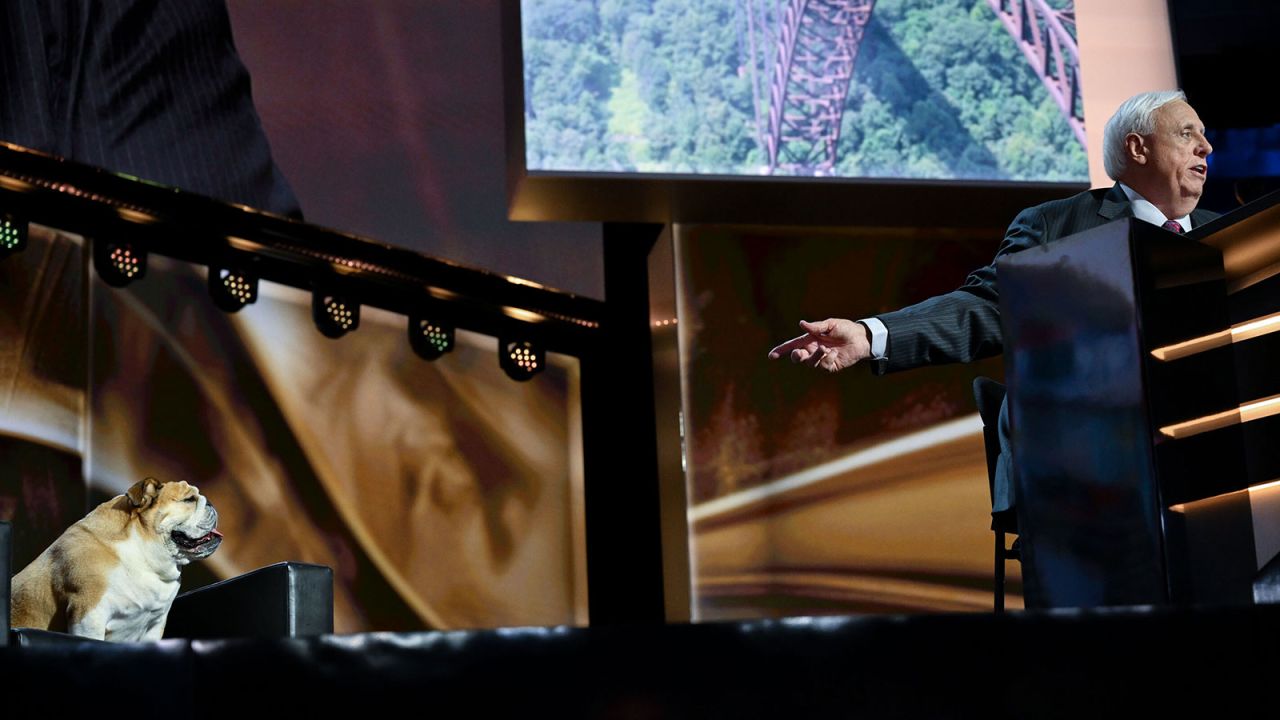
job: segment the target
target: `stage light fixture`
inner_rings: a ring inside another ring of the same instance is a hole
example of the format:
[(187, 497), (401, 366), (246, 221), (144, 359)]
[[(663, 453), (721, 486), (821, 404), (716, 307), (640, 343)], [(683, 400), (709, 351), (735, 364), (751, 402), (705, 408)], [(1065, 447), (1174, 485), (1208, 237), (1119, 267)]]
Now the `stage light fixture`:
[(26, 249), (28, 233), (28, 224), (13, 214), (7, 213), (0, 213), (0, 257), (19, 252)]
[(455, 331), (454, 327), (435, 318), (431, 318), (421, 315), (410, 315), (408, 322), (408, 332), (410, 345), (416, 354), (426, 360), (433, 361), (453, 349), (455, 342)]
[(530, 379), (544, 368), (546, 363), (544, 350), (541, 345), (527, 340), (499, 339), (500, 365), (509, 377), (518, 381), (526, 381)]
[(208, 274), (208, 283), (209, 291), (215, 305), (226, 312), (237, 312), (245, 306), (256, 302), (258, 294), (258, 278), (241, 268), (231, 268), (210, 266)]
[(327, 337), (338, 338), (358, 328), (360, 316), (360, 305), (352, 298), (324, 291), (318, 290), (313, 293), (313, 319), (319, 331)]
[(95, 267), (101, 279), (112, 287), (123, 287), (145, 276), (147, 261), (146, 249), (139, 242), (111, 239), (96, 238), (93, 242)]

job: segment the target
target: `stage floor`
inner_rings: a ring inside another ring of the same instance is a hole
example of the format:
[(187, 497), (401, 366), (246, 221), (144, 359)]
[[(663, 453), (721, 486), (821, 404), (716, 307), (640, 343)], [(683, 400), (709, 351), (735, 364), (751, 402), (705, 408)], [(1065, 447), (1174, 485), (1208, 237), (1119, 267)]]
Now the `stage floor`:
[(1261, 606), (1196, 610), (1132, 609), (1035, 613), (807, 618), (741, 623), (589, 628), (528, 628), (470, 632), (337, 635), (301, 640), (170, 641), (118, 646), (86, 644), (0, 648), (0, 670), (7, 708), (44, 715), (121, 710), (136, 714), (220, 718), (247, 713), (404, 713), (475, 717), (524, 716), (635, 718), (846, 717), (1089, 717), (1162, 713), (1236, 715), (1268, 700), (1267, 681), (1276, 676), (1280, 607)]

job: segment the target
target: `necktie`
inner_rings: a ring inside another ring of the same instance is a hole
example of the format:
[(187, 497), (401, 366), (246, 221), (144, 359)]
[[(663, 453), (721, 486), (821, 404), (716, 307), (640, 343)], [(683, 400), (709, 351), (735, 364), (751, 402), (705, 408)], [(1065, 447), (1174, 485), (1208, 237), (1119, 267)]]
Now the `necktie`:
[(1179, 234), (1183, 234), (1184, 230), (1181, 224), (1174, 220), (1168, 220), (1161, 226), (1165, 229)]

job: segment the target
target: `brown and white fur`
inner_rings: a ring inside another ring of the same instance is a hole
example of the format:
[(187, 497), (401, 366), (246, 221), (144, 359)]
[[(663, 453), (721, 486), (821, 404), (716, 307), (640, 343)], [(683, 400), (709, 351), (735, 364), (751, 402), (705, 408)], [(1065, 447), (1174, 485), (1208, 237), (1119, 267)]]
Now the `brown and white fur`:
[(184, 482), (163, 482), (147, 477), (122, 494), (98, 506), (64, 533), (34, 561), (13, 578), (11, 626), (66, 631), (79, 636), (121, 642), (161, 639), (168, 612), (180, 586), (180, 568), (191, 561), (211, 555), (221, 543), (217, 512), (196, 487)]

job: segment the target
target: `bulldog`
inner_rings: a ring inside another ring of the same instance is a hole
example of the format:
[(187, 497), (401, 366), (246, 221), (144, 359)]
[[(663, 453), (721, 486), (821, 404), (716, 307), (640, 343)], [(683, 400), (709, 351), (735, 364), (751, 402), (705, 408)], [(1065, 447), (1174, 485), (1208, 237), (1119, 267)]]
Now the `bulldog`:
[(161, 639), (168, 613), (180, 586), (180, 569), (193, 560), (209, 557), (221, 544), (217, 512), (196, 487), (184, 482), (164, 482), (148, 477), (132, 486), (127, 492), (103, 503), (67, 530), (35, 560), (12, 579), (11, 626), (66, 631), (76, 635), (108, 641), (125, 642)]

